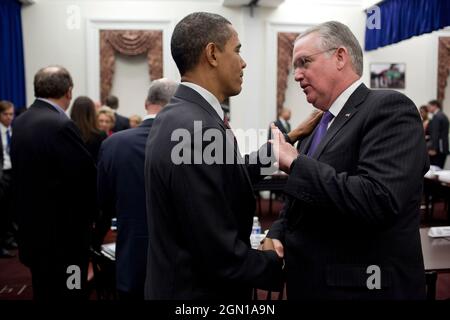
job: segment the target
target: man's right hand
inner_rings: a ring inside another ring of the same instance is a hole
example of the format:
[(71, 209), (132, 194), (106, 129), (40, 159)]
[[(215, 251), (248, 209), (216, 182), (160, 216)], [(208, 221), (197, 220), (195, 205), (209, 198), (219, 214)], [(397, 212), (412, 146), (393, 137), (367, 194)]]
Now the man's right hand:
[(261, 250), (272, 250), (276, 252), (280, 259), (284, 257), (284, 249), (282, 244), (279, 240), (275, 239), (268, 238), (266, 237), (263, 241), (262, 243)]

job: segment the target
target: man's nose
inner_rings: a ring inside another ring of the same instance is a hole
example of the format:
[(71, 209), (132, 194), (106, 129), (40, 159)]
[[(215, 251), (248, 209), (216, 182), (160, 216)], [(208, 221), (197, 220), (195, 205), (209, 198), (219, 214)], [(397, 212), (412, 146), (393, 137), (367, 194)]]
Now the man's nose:
[(304, 79), (304, 74), (301, 70), (301, 68), (296, 68), (294, 71), (294, 77), (295, 81), (299, 82)]

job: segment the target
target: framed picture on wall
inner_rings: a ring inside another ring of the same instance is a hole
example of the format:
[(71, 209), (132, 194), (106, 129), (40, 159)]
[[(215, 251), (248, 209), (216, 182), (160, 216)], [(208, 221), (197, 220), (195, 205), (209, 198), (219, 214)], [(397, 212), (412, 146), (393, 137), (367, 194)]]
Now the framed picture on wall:
[(379, 88), (398, 89), (405, 89), (405, 75), (406, 63), (370, 63), (370, 87), (375, 89)]

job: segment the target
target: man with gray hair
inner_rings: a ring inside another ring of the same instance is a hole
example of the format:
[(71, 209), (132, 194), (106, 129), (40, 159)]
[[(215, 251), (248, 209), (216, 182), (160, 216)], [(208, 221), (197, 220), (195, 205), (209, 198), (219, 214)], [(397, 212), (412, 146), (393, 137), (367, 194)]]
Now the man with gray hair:
[[(103, 142), (100, 150), (98, 168), (98, 191), (99, 201), (102, 212), (102, 221), (101, 225), (108, 226), (112, 217), (117, 216), (116, 267), (116, 284), (120, 299), (133, 300), (143, 300), (146, 269), (148, 238), (146, 211), (144, 173), (145, 147), (148, 135), (157, 114), (170, 100), (179, 84), (167, 79), (159, 79), (152, 82), (145, 103), (147, 114), (139, 127), (122, 131), (114, 134)], [(103, 237), (107, 228), (99, 231)]]
[(425, 298), (425, 280), (419, 230), (419, 211), (424, 174), (429, 168), (420, 116), (414, 103), (401, 93), (388, 90), (370, 91), (360, 80), (363, 68), (363, 56), (359, 43), (347, 26), (337, 22), (327, 22), (310, 29), (296, 39), (293, 51), (294, 74), (309, 102), (316, 108), (324, 111), (321, 121), (311, 135), (301, 142), (299, 152), (286, 142), (280, 132), (272, 125), (274, 147), (281, 169), (289, 174), (285, 190), (290, 203), (268, 233), (277, 251), (285, 256), (287, 275), (287, 298), (292, 299), (420, 299)]

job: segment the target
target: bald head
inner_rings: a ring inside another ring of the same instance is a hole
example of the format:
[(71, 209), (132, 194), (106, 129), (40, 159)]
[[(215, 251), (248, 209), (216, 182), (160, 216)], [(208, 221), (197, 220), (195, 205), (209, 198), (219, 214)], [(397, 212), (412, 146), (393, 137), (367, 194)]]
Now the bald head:
[(41, 69), (37, 72), (34, 78), (34, 87), (35, 97), (42, 98), (49, 98), (58, 99), (62, 97), (68, 93), (69, 89), (73, 87), (73, 82), (71, 77), (68, 71), (64, 67), (58, 66), (49, 66)]

